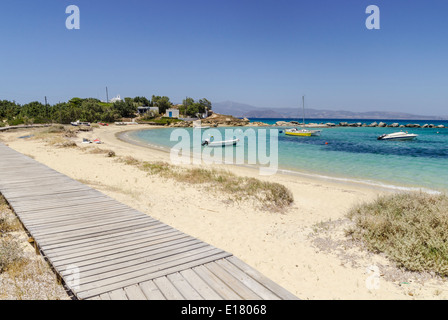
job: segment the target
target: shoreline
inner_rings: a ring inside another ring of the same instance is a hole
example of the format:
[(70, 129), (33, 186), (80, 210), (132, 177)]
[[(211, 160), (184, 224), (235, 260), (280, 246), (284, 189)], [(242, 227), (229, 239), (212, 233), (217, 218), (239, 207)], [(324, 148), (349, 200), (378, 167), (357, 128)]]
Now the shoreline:
[[(222, 165), (223, 169), (234, 174), (282, 184), (290, 190), (294, 197), (294, 204), (284, 212), (273, 212), (259, 207), (252, 201), (241, 201), (229, 196), (212, 190), (205, 185), (194, 185), (180, 182), (145, 173), (136, 167), (98, 153), (88, 152), (97, 149), (112, 150), (120, 157), (130, 156), (143, 161), (169, 161), (169, 152), (136, 145), (117, 139), (118, 132), (149, 129), (143, 126), (127, 127), (111, 126), (97, 128), (92, 132), (81, 132), (72, 140), (78, 143), (78, 148), (61, 148), (33, 138), (18, 139), (26, 134), (37, 134), (40, 129), (13, 131), (0, 134), (0, 138), (12, 148), (24, 154), (125, 204), (177, 229), (236, 256), (301, 299), (319, 300), (324, 299), (416, 299), (447, 298), (448, 292), (433, 279), (422, 284), (411, 280), (420, 276), (399, 273), (385, 257), (367, 252), (359, 248), (348, 245), (344, 231), (348, 221), (346, 214), (355, 205), (376, 200), (379, 195), (390, 192), (360, 185), (322, 180), (314, 178), (283, 174), (271, 176), (259, 176), (256, 169), (231, 165)], [(392, 274), (392, 280), (381, 277), (381, 289), (371, 291), (364, 285), (367, 278), (366, 267), (377, 264), (385, 275)], [(98, 145), (81, 145), (83, 137), (92, 140), (98, 137), (104, 144)], [(434, 288), (442, 290), (443, 294), (435, 295)], [(400, 285), (403, 280), (411, 284), (406, 287)]]
[[(283, 168), (278, 168), (276, 174), (296, 176), (330, 182), (362, 186), (380, 191), (387, 191), (394, 192), (398, 191), (405, 192), (424, 192), (430, 194), (441, 194), (445, 191), (436, 190), (421, 186), (406, 186), (404, 185), (384, 182), (377, 180), (372, 180), (342, 176), (331, 176), (324, 173), (314, 172), (307, 172)], [(148, 143), (135, 139), (130, 138), (126, 133), (139, 131), (163, 129), (168, 127), (160, 126), (162, 127), (146, 128), (136, 128), (133, 130), (124, 130), (115, 133), (115, 137), (120, 141), (141, 147), (163, 152), (169, 155), (170, 153), (169, 149), (166, 147)], [(260, 166), (255, 165), (228, 163), (220, 163), (221, 166), (233, 166), (247, 168), (254, 170), (259, 170)]]

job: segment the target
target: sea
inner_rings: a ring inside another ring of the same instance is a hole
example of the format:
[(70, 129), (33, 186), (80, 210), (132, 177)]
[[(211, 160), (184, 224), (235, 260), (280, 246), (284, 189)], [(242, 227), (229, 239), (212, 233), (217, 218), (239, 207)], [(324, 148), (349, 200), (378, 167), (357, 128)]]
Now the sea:
[[(287, 127), (273, 127), (250, 127), (202, 129), (202, 141), (212, 135), (225, 137), (226, 129), (233, 129), (237, 132), (254, 131), (258, 141), (267, 146), (266, 156), (270, 154), (270, 130), (276, 130), (278, 138), (277, 153), (278, 171), (287, 174), (294, 174), (350, 183), (355, 182), (377, 187), (409, 191), (423, 191), (433, 193), (448, 193), (448, 128), (400, 128), (378, 127), (339, 127), (323, 128), (320, 137), (305, 137), (285, 136), (284, 131)], [(178, 145), (179, 141), (170, 139), (175, 128), (164, 128), (162, 129), (127, 132), (124, 138), (149, 147), (169, 151)], [(424, 125), (428, 124), (448, 126), (448, 120), (389, 120), (367, 119), (307, 119), (305, 123), (333, 123), (337, 124), (341, 122), (370, 124), (374, 122)], [(376, 139), (380, 135), (399, 131), (404, 131), (418, 135), (417, 139), (410, 141), (381, 141)], [(252, 119), (251, 122), (262, 122), (273, 125), (278, 121), (304, 121), (299, 119)], [(244, 148), (246, 162), (241, 165), (257, 165), (249, 161), (249, 143), (247, 142), (232, 148)], [(193, 128), (183, 129), (193, 138)], [(191, 139), (191, 149), (193, 144)]]

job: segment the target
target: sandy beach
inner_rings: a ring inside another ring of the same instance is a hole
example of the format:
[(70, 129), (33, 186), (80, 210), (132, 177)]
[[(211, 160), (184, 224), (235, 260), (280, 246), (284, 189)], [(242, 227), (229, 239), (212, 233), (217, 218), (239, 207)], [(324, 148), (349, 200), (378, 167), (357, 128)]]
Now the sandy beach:
[[(374, 200), (378, 195), (392, 191), (353, 183), (345, 183), (297, 175), (277, 174), (273, 176), (260, 176), (257, 170), (246, 167), (227, 165), (222, 167), (236, 174), (284, 184), (294, 195), (294, 204), (285, 212), (273, 212), (266, 210), (249, 201), (234, 201), (227, 195), (217, 193), (203, 185), (190, 185), (144, 173), (139, 169), (102, 154), (88, 153), (89, 149), (96, 147), (114, 151), (118, 157), (131, 156), (142, 161), (170, 161), (169, 153), (163, 151), (131, 144), (117, 138), (117, 134), (124, 131), (145, 129), (150, 127), (140, 125), (130, 126), (112, 126), (96, 128), (91, 132), (83, 132), (73, 139), (79, 148), (60, 148), (48, 145), (42, 140), (21, 137), (34, 134), (38, 129), (27, 129), (0, 133), (0, 141), (12, 148), (72, 178), (80, 181), (104, 193), (173, 227), (233, 254), (302, 299), (448, 299), (448, 288), (446, 284), (427, 275), (412, 274), (398, 270), (385, 257), (367, 252), (349, 241), (343, 233), (349, 222), (346, 217), (348, 210), (356, 204)], [(374, 288), (366, 284), (372, 276), (369, 268), (376, 265), (380, 272), (380, 285)], [(82, 145), (82, 138), (99, 139), (104, 143), (100, 145)]]

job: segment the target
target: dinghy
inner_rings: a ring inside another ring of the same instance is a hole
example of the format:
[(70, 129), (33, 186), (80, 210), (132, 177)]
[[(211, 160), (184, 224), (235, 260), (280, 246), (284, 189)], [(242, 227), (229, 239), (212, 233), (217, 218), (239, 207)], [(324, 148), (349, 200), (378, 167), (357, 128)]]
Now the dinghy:
[(235, 145), (241, 140), (237, 139), (221, 141), (211, 141), (211, 139), (205, 139), (203, 143), (202, 142), (202, 146), (215, 147), (236, 146)]

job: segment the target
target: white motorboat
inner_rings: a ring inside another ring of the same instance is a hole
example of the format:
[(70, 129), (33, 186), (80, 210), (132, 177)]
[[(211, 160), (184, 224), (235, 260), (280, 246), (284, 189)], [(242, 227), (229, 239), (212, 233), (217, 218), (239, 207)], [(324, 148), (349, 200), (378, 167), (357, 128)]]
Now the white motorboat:
[(203, 126), (201, 125), (201, 121), (197, 121), (193, 122), (193, 128), (196, 129), (207, 129), (211, 127), (209, 126)]
[(71, 125), (74, 126), (90, 126), (90, 123), (88, 122), (80, 122), (79, 120), (75, 122), (71, 122)]
[(381, 140), (398, 140), (402, 141), (407, 140), (412, 140), (418, 137), (418, 135), (414, 134), (410, 134), (407, 132), (398, 132), (394, 133), (388, 134), (383, 134), (376, 139)]
[(211, 141), (211, 139), (205, 139), (203, 143), (202, 142), (202, 146), (215, 147), (236, 146), (235, 145), (241, 140), (237, 139), (221, 141)]

